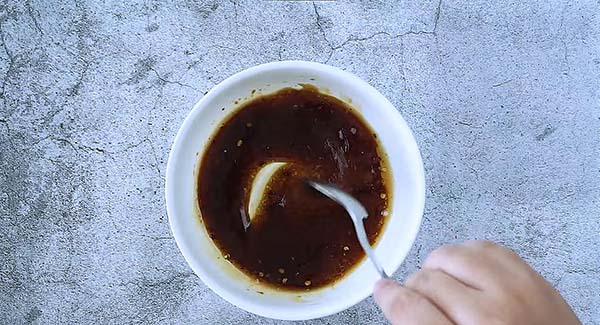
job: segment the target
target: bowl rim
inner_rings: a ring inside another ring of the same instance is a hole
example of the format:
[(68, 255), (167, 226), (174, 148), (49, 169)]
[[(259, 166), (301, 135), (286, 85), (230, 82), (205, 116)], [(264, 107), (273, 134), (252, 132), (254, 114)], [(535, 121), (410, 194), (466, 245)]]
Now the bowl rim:
[[(196, 103), (183, 121), (171, 145), (165, 175), (165, 201), (170, 227), (178, 247), (185, 260), (199, 278), (215, 293), (228, 302), (242, 309), (261, 316), (284, 320), (307, 320), (331, 315), (351, 307), (368, 297), (370, 293), (358, 295), (351, 303), (332, 305), (326, 309), (286, 315), (274, 310), (260, 306), (228, 292), (212, 279), (209, 273), (204, 270), (201, 264), (193, 258), (191, 253), (192, 247), (187, 246), (183, 239), (182, 227), (174, 210), (175, 203), (173, 199), (175, 184), (173, 184), (176, 172), (174, 166), (182, 147), (183, 137), (191, 127), (195, 119), (212, 99), (238, 82), (254, 75), (280, 69), (304, 69), (315, 72), (327, 72), (359, 84), (368, 91), (378, 96), (396, 110), (400, 123), (399, 127), (404, 128), (408, 133), (408, 145), (413, 147), (415, 154), (416, 178), (415, 195), (418, 200), (416, 204), (418, 213), (412, 218), (416, 218), (416, 228), (409, 232), (407, 238), (410, 247), (413, 246), (422, 223), (425, 199), (425, 174), (420, 151), (415, 138), (410, 128), (398, 110), (386, 97), (364, 80), (353, 74), (336, 67), (320, 63), (305, 61), (277, 61), (254, 66), (234, 74), (213, 87)], [(403, 263), (408, 252), (394, 268), (394, 272)]]

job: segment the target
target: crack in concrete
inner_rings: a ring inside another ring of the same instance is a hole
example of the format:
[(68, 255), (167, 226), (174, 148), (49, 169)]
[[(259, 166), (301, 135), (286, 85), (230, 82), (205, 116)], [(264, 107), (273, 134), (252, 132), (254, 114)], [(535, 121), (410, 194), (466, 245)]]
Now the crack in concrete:
[[(25, 4), (27, 11), (27, 12), (33, 23), (35, 28), (39, 33), (40, 39), (44, 33), (40, 26), (32, 5), (31, 0), (26, 0)], [(39, 12), (38, 15), (39, 17)]]
[(81, 150), (90, 152), (91, 151), (97, 152), (100, 153), (106, 153), (110, 154), (111, 152), (106, 150), (102, 148), (94, 147), (82, 144), (77, 144), (77, 142), (74, 143), (67, 139), (50, 136), (49, 139), (67, 144), (75, 151), (79, 152)]
[(411, 35), (430, 35), (437, 36), (437, 30), (438, 28), (441, 10), (442, 0), (439, 0), (436, 9), (433, 21), (433, 28), (430, 30), (425, 30), (415, 31), (411, 30), (406, 32), (394, 35), (393, 36), (389, 33), (385, 31), (379, 31), (365, 37), (358, 37), (351, 34), (348, 38), (338, 45), (334, 45), (328, 38), (324, 28), (321, 23), (322, 18), (314, 1), (312, 2), (314, 11), (316, 18), (316, 24), (326, 43), (330, 49), (328, 57), (323, 63), (328, 63), (331, 59), (334, 53), (348, 44), (354, 42), (360, 42), (369, 40), (380, 35), (385, 35), (389, 37), (402, 39), (403, 37)]
[(352, 35), (350, 36), (343, 42), (339, 45), (331, 48), (334, 50), (337, 50), (343, 47), (349, 43), (352, 42), (360, 42), (369, 40), (379, 35), (385, 35), (389, 36), (389, 33), (384, 31), (380, 31), (382, 32), (376, 32), (369, 36), (363, 37), (356, 37)]
[(41, 158), (55, 165), (58, 165), (62, 163), (61, 161), (57, 160), (55, 160), (51, 158), (44, 157), (42, 156)]
[(72, 280), (54, 279), (40, 279), (40, 281), (41, 283), (58, 285), (62, 285), (67, 286), (76, 287), (80, 288), (82, 285), (80, 282)]
[(114, 152), (117, 153), (125, 152), (134, 148), (136, 148), (143, 144), (143, 143), (147, 141), (147, 138), (145, 138), (140, 141), (136, 143), (129, 145), (124, 149), (123, 149), (119, 151)]
[(314, 12), (316, 16), (316, 23), (318, 28), (323, 36), (324, 39), (330, 48), (333, 50), (333, 46), (331, 42), (329, 40), (321, 23), (322, 18), (314, 1), (312, 2), (313, 6)]
[(58, 107), (60, 108), (51, 111), (44, 119), (45, 124), (48, 124), (52, 122), (55, 116), (62, 112), (63, 111), (65, 106), (63, 100), (63, 103)]
[(14, 150), (16, 147), (13, 141), (12, 135), (11, 137), (12, 132), (11, 128), (10, 128), (8, 120), (2, 119), (0, 119), (0, 123), (2, 123), (5, 127), (7, 131), (7, 135), (8, 141)]
[(6, 95), (5, 97), (6, 89), (6, 85), (8, 84), (9, 80), (14, 72), (14, 69), (16, 61), (15, 55), (9, 50), (6, 41), (4, 30), (2, 27), (2, 23), (0, 23), (0, 41), (2, 42), (2, 46), (5, 52), (8, 57), (9, 62), (8, 63), (7, 71), (3, 79), (2, 86), (1, 85), (2, 92), (0, 95), (4, 100), (6, 105)]
[(170, 240), (175, 238), (171, 236), (154, 236), (143, 234), (140, 236), (143, 237), (148, 238), (154, 241)]
[(546, 139), (546, 138), (557, 130), (557, 127), (556, 127), (549, 126), (545, 127), (543, 131), (535, 137), (537, 141), (542, 141)]
[(568, 48), (565, 37), (566, 37), (566, 29), (564, 26), (565, 15), (568, 9), (571, 5), (571, 1), (568, 1), (561, 12), (561, 16), (559, 24), (559, 29), (561, 30), (562, 34), (560, 39), (562, 44), (563, 50), (563, 57), (562, 59), (564, 64), (566, 68), (566, 71), (563, 71), (563, 74), (567, 75), (570, 70), (569, 60), (568, 57), (569, 57)]
[(152, 141), (151, 141), (147, 136), (145, 140), (147, 140), (150, 146), (153, 158), (155, 162), (154, 167), (158, 175), (160, 181), (161, 179), (162, 181), (162, 174), (159, 166), (160, 166), (154, 145)]
[(470, 165), (467, 164), (467, 167), (472, 171), (472, 175), (473, 173), (478, 181), (479, 179), (479, 172), (478, 170), (474, 168)]
[(51, 109), (51, 110), (44, 119), (44, 123), (47, 125), (53, 122), (55, 117), (60, 113), (64, 111), (65, 107), (68, 107), (67, 103), (69, 97), (73, 97), (79, 94), (81, 88), (85, 80), (84, 80), (87, 73), (91, 64), (90, 62), (83, 58), (85, 55), (77, 55), (69, 51), (66, 51), (70, 54), (76, 59), (81, 62), (82, 62), (83, 66), (73, 86), (67, 88), (63, 97), (61, 103), (57, 105), (58, 104), (53, 103), (53, 108), (58, 107), (55, 109)]
[(75, 5), (76, 8), (81, 17), (75, 25), (75, 29), (77, 38), (77, 44), (76, 46), (79, 53), (77, 58), (84, 62), (89, 62), (90, 57), (92, 53), (88, 44), (86, 38), (93, 39), (95, 34), (93, 33), (92, 24), (93, 24), (89, 18), (87, 9), (84, 3), (80, 2), (76, 2)]
[(404, 41), (401, 37), (400, 40), (400, 76), (402, 80), (403, 86), (405, 93), (408, 93), (408, 82), (406, 77), (405, 66), (405, 58), (404, 54), (405, 52)]
[[(85, 77), (90, 67), (91, 63), (85, 59), (81, 56), (78, 56), (73, 53), (69, 53), (75, 56), (75, 58), (83, 63), (83, 67), (79, 73), (79, 75), (76, 80), (74, 84), (70, 87), (66, 89), (66, 97), (73, 97), (79, 94), (79, 92), (84, 82)], [(67, 105), (65, 105), (67, 98), (64, 98), (61, 105), (56, 109), (51, 111), (44, 119), (45, 123), (48, 124), (54, 120), (55, 116), (62, 112)]]
[[(161, 177), (161, 172), (159, 168), (158, 160), (154, 146), (154, 145), (151, 141), (147, 136), (138, 142), (127, 145), (126, 147), (118, 150), (108, 150), (104, 148), (91, 146), (84, 144), (77, 143), (65, 138), (61, 138), (52, 136), (47, 136), (38, 140), (33, 144), (36, 144), (47, 139), (60, 142), (70, 146), (73, 150), (78, 152), (82, 151), (87, 152), (104, 154), (114, 159), (111, 155), (120, 154), (126, 152), (130, 150), (138, 147), (145, 143), (148, 143), (150, 147), (154, 157), (156, 164), (155, 168)], [(4, 120), (0, 120), (0, 123), (6, 122)]]
[(238, 14), (238, 5), (239, 5), (237, 1), (235, 0), (229, 0), (229, 2), (233, 5), (234, 9), (234, 18), (237, 22)]
[(322, 18), (314, 1), (312, 2), (314, 11), (316, 18), (316, 23), (317, 27), (321, 33), (323, 38), (325, 41), (330, 50), (329, 53), (328, 57), (325, 61), (325, 63), (328, 63), (336, 50), (334, 48), (331, 42), (328, 38), (326, 33), (321, 23)]
[[(160, 86), (158, 94), (150, 110), (148, 115), (151, 116), (159, 105), (159, 101), (162, 99), (164, 91), (164, 85), (162, 85)], [(150, 130), (147, 131), (150, 132)]]
[(220, 45), (216, 44), (218, 45), (212, 45), (207, 48), (209, 49), (213, 48), (224, 49), (229, 50), (237, 52), (238, 50), (238, 49), (223, 45)]
[[(208, 2), (205, 1), (198, 3), (196, 1), (184, 0), (184, 6), (193, 13), (198, 14), (204, 19), (206, 19), (218, 9), (219, 5), (218, 1)], [(210, 8), (209, 6), (210, 3)]]
[(163, 285), (167, 285), (171, 284), (176, 281), (181, 281), (194, 275), (194, 272), (181, 272), (174, 275), (166, 279), (157, 281), (150, 281), (146, 279), (135, 279), (115, 284), (114, 286), (121, 287), (125, 287), (131, 285), (142, 287), (155, 287)]
[(509, 83), (513, 81), (513, 79), (511, 79), (498, 83), (492, 85), (493, 88), (499, 87)]
[[(123, 153), (138, 147), (144, 143), (148, 143), (154, 160), (154, 164), (150, 164), (156, 172), (160, 181), (162, 178), (162, 172), (160, 168), (160, 164), (156, 150), (154, 144), (147, 136), (139, 142), (131, 144), (120, 150), (112, 151), (103, 148), (91, 146), (70, 141), (69, 139), (55, 137), (51, 136), (47, 136), (39, 140), (38, 143), (46, 139), (49, 139), (63, 143), (71, 147), (74, 151), (79, 152), (84, 151), (82, 152), (96, 153), (103, 154), (108, 156), (114, 160), (114, 157), (112, 155)], [(4, 123), (4, 120), (0, 120), (0, 123)]]
[(431, 34), (436, 35), (439, 19), (441, 11), (442, 0), (439, 0), (436, 10), (434, 21), (434, 27)]
[(566, 276), (571, 275), (585, 275), (583, 276), (598, 274), (600, 273), (600, 269), (596, 268), (569, 268), (563, 272), (553, 284), (556, 287), (558, 287)]
[(153, 71), (159, 80), (164, 83), (174, 84), (192, 89), (197, 91), (199, 90), (190, 85), (183, 83), (179, 81), (173, 81), (166, 78), (160, 75), (157, 70), (153, 67), (150, 67), (150, 70)]
[(148, 56), (142, 59), (139, 55), (126, 48), (122, 48), (127, 52), (139, 60), (134, 64), (135, 69), (132, 74), (125, 82), (121, 82), (120, 84), (126, 84), (131, 85), (139, 83), (142, 79), (146, 78), (148, 72), (152, 71), (160, 82), (166, 84), (173, 84), (192, 89), (192, 90), (199, 91), (198, 89), (190, 85), (177, 80), (171, 80), (166, 77), (162, 75), (156, 70), (155, 66), (158, 62), (154, 57)]
[(67, 90), (67, 96), (71, 97), (74, 96), (78, 95), (80, 89), (83, 84), (85, 76), (89, 69), (90, 65), (90, 63), (82, 58), (80, 58), (84, 63), (83, 68), (79, 74), (78, 78), (75, 84)]

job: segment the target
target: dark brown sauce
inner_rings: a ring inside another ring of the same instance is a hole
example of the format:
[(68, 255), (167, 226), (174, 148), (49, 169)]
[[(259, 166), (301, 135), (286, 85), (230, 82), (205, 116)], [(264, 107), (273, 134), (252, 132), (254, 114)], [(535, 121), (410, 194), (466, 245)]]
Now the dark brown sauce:
[[(314, 86), (304, 85), (301, 89), (287, 88), (270, 95), (259, 97), (245, 104), (229, 117), (214, 135), (202, 158), (198, 178), (198, 201), (203, 221), (210, 236), (225, 258), (258, 282), (289, 290), (304, 290), (323, 287), (341, 278), (363, 259), (365, 255), (358, 242), (351, 220), (343, 208), (306, 185), (305, 179), (334, 183), (357, 198), (367, 209), (369, 216), (364, 222), (370, 242), (375, 243), (383, 227), (390, 197), (387, 161), (383, 158), (373, 131), (342, 101), (319, 92)], [(261, 167), (271, 162), (288, 162), (271, 177), (257, 214), (245, 232), (240, 209), (247, 209), (252, 179)]]

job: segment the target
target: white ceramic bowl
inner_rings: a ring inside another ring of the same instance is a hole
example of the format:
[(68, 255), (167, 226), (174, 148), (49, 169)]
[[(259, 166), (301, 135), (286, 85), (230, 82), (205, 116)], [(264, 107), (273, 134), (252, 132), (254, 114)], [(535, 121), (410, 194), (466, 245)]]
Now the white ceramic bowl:
[(302, 292), (283, 292), (270, 289), (256, 283), (223, 258), (209, 237), (202, 223), (196, 200), (196, 175), (200, 158), (210, 137), (222, 121), (244, 101), (250, 98), (302, 83), (312, 84), (343, 100), (348, 101), (376, 132), (379, 140), (388, 156), (393, 178), (393, 198), (390, 218), (374, 251), (388, 273), (394, 272), (401, 264), (411, 247), (420, 226), (424, 204), (424, 173), (419, 150), (409, 128), (397, 110), (381, 93), (355, 75), (327, 65), (300, 61), (289, 61), (264, 64), (245, 70), (230, 77), (213, 88), (197, 103), (184, 121), (172, 145), (166, 172), (166, 202), (171, 228), (180, 250), (191, 267), (207, 286), (227, 301), (250, 312), (267, 317), (288, 320), (302, 320), (320, 317), (336, 313), (352, 306), (370, 295), (379, 275), (366, 259), (348, 275), (330, 287), (314, 291)]

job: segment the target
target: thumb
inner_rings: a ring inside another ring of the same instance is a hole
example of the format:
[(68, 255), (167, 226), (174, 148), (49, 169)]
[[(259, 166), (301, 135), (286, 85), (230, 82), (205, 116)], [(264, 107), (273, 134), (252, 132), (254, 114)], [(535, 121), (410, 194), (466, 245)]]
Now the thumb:
[(408, 295), (408, 292), (404, 292), (404, 290), (408, 290), (398, 285), (390, 279), (381, 279), (375, 284), (373, 296), (376, 302), (383, 311), (389, 310), (392, 306), (396, 297), (404, 293)]
[(388, 279), (382, 279), (375, 284), (374, 291), (374, 298), (388, 320), (395, 324), (425, 324), (444, 325), (453, 323), (436, 307), (426, 298), (413, 290), (403, 287)]

